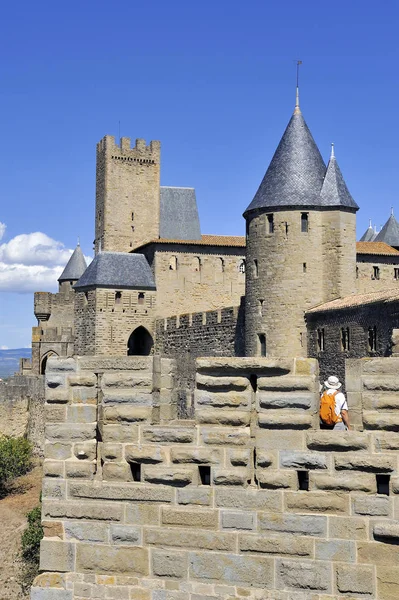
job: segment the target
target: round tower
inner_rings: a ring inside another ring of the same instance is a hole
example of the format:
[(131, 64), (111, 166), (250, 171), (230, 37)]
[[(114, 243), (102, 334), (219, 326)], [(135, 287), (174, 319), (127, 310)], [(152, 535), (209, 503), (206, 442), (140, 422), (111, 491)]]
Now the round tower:
[(284, 133), (255, 197), (245, 212), (247, 238), (246, 287), (245, 306), (246, 356), (307, 356), (307, 338), (305, 313), (310, 308), (333, 299), (355, 293), (356, 251), (356, 212), (359, 208), (348, 191), (335, 157), (333, 148), (327, 168), (300, 110), (297, 91), (297, 101), (294, 113)]

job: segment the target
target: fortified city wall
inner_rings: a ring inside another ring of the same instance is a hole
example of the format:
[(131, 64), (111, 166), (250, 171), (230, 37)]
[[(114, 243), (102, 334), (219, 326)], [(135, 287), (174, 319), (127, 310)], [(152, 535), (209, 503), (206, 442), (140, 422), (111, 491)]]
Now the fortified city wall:
[(173, 393), (176, 361), (155, 357), (49, 359), (46, 375), (46, 436), (43, 489), (43, 522), (45, 535), (41, 548), (41, 570), (32, 590), (31, 600), (127, 599), (132, 600), (230, 600), (237, 598), (272, 600), (335, 600), (339, 598), (393, 600), (399, 598), (398, 451), (398, 380), (399, 358), (370, 358), (348, 361), (347, 392), (355, 431), (333, 432), (318, 429), (319, 374), (316, 359), (204, 358), (197, 360), (194, 420), (177, 420)]

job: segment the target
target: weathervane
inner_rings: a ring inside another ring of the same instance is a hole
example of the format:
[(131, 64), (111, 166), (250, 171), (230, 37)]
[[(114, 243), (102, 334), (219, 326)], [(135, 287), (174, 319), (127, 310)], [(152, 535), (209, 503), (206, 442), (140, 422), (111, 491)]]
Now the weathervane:
[(301, 64), (302, 66), (302, 62), (301, 60), (297, 60), (296, 73), (296, 96), (295, 113), (299, 113), (300, 112), (299, 103), (299, 68)]

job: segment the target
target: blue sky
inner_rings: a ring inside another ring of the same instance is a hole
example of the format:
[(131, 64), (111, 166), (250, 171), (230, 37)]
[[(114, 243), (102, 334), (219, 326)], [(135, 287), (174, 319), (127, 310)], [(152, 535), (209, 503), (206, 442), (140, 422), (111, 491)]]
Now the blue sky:
[(3, 5), (0, 26), (0, 118), (1, 122), (0, 169), (1, 181), (0, 222), (6, 225), (0, 244), (0, 346), (17, 347), (30, 345), (30, 327), (34, 325), (32, 289), (55, 291), (57, 273), (79, 237), (86, 256), (92, 254), (95, 174), (95, 143), (106, 134), (121, 134), (129, 137), (162, 140), (162, 185), (195, 186), (203, 233), (244, 234), (243, 211), (252, 199), (293, 110), (295, 91), (295, 59), (301, 59), (301, 109), (326, 161), (334, 141), (337, 159), (351, 192), (360, 207), (358, 218), (358, 236), (366, 229), (370, 217), (379, 227), (389, 216), (391, 205), (399, 212), (398, 178), (399, 134), (397, 111), (399, 91), (398, 76), (398, 44), (399, 6), (396, 1), (336, 0), (332, 3), (316, 1), (267, 1), (203, 0), (199, 2), (153, 0), (149, 2), (88, 0), (61, 3), (20, 1)]

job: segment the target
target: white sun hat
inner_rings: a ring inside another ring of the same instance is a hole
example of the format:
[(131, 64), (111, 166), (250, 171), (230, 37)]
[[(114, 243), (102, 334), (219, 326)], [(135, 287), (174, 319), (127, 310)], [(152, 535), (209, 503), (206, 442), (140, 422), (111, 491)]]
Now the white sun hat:
[(342, 385), (337, 376), (329, 376), (327, 380), (324, 383), (327, 388), (334, 389), (339, 389)]

